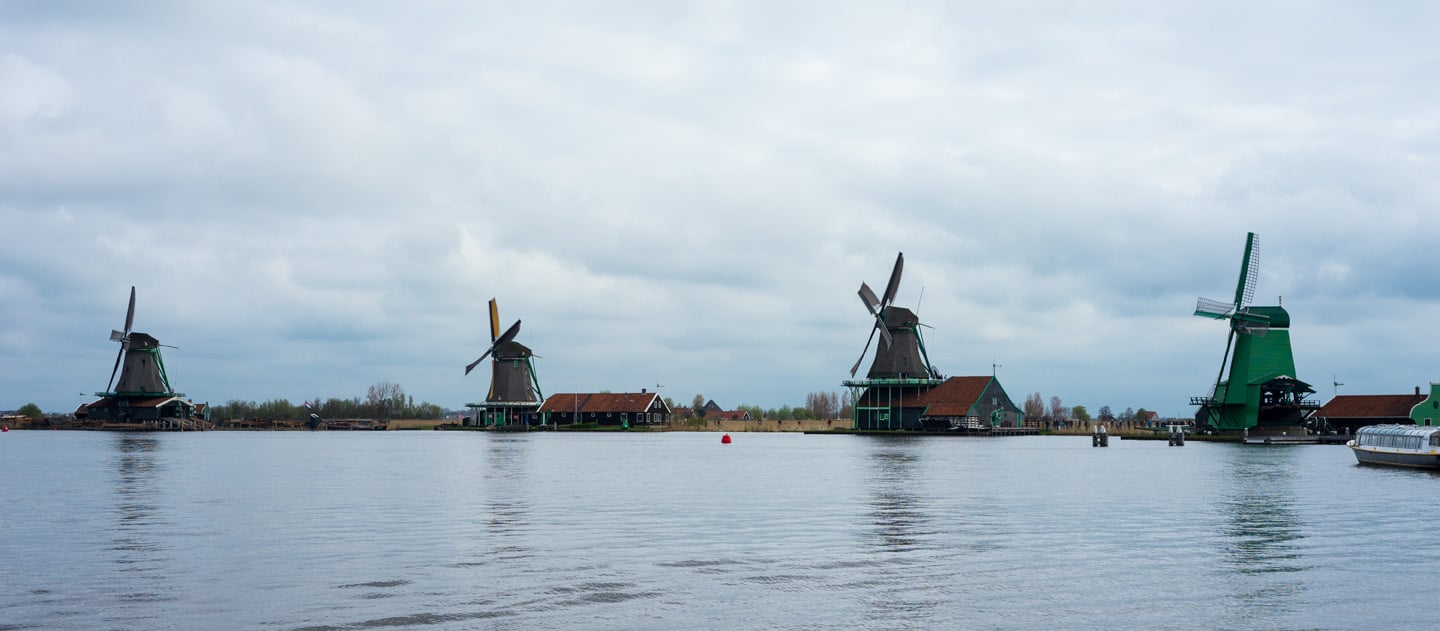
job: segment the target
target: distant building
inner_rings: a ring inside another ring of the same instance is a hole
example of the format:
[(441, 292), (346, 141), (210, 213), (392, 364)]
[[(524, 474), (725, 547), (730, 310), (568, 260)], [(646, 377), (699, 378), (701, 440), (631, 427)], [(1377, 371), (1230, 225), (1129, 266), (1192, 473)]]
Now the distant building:
[(730, 420), (753, 420), (748, 411), (744, 410), (734, 410), (732, 411), (721, 411), (707, 412), (706, 419), (723, 421)]
[(725, 411), (712, 399), (705, 404), (702, 409), (703, 414), (708, 418), (711, 413), (717, 413)]
[(672, 412), (663, 399), (655, 393), (643, 391), (638, 393), (563, 393), (550, 395), (539, 408), (540, 423), (562, 425), (582, 423), (600, 426), (625, 426), (657, 425), (668, 422)]
[(1352, 433), (1361, 426), (1381, 424), (1413, 424), (1412, 412), (1427, 396), (1420, 394), (1418, 386), (1414, 394), (1392, 395), (1337, 395), (1318, 409), (1311, 417), (1318, 421), (1322, 421), (1336, 432)]

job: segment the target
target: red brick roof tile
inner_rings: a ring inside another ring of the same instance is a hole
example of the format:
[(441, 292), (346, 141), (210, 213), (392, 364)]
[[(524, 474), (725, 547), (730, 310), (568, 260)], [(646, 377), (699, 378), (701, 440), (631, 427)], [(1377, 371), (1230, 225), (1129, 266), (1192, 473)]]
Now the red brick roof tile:
[(1412, 408), (1425, 399), (1427, 395), (1409, 394), (1401, 395), (1338, 395), (1325, 404), (1314, 415), (1318, 417), (1331, 418), (1387, 418), (1408, 417)]

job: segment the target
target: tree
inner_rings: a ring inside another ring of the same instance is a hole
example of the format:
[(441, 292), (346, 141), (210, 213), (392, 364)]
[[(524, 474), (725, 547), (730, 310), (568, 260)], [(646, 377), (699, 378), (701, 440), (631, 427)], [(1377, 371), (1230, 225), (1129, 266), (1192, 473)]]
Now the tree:
[(1098, 418), (1101, 420), (1113, 420), (1114, 418), (1113, 414), (1109, 405), (1103, 405), (1099, 410), (1099, 414)]
[(1091, 420), (1089, 413), (1084, 405), (1076, 405), (1071, 410), (1071, 416), (1078, 421), (1083, 423)]
[(1053, 418), (1057, 420), (1063, 420), (1067, 418), (1066, 414), (1067, 410), (1063, 405), (1060, 397), (1056, 396), (1052, 396), (1050, 400), (1050, 411)]
[(840, 410), (840, 394), (831, 392), (813, 392), (806, 395), (805, 409), (809, 410), (809, 418), (822, 419), (835, 419)]
[(695, 418), (703, 418), (705, 414), (704, 408), (706, 403), (705, 397), (701, 394), (697, 393), (692, 400), (692, 413)]
[(1042, 396), (1038, 391), (1026, 396), (1024, 403), (1024, 413), (1027, 418), (1038, 420), (1045, 416), (1045, 408)]
[(367, 390), (366, 401), (366, 412), (373, 417), (385, 419), (391, 418), (392, 411), (397, 411), (404, 408), (405, 394), (402, 387), (389, 381), (382, 381), (371, 385)]
[(1120, 420), (1129, 422), (1135, 420), (1135, 413), (1133, 409), (1127, 407), (1125, 411), (1119, 416)]
[(16, 414), (37, 421), (44, 419), (44, 415), (40, 408), (35, 403), (28, 403), (18, 409)]

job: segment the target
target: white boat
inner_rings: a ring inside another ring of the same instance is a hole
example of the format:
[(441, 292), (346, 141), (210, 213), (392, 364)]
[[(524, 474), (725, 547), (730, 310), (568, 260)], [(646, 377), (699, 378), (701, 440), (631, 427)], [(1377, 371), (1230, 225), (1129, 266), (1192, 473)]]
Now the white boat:
[(1433, 469), (1440, 469), (1440, 426), (1386, 425), (1363, 426), (1357, 431), (1354, 439), (1346, 443), (1352, 450), (1360, 464), (1368, 464)]

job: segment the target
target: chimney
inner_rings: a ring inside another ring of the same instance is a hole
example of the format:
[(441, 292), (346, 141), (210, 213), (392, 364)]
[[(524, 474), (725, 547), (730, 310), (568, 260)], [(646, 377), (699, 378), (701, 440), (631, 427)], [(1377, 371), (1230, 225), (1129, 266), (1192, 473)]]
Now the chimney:
[(1415, 395), (1417, 395), (1417, 396), (1421, 394), (1420, 388), (1417, 384), (1417, 386), (1415, 386)]
[[(647, 389), (646, 388), (642, 388), (641, 392), (642, 394), (646, 394), (647, 393)], [(1417, 394), (1418, 392), (1418, 385), (1417, 387)]]

